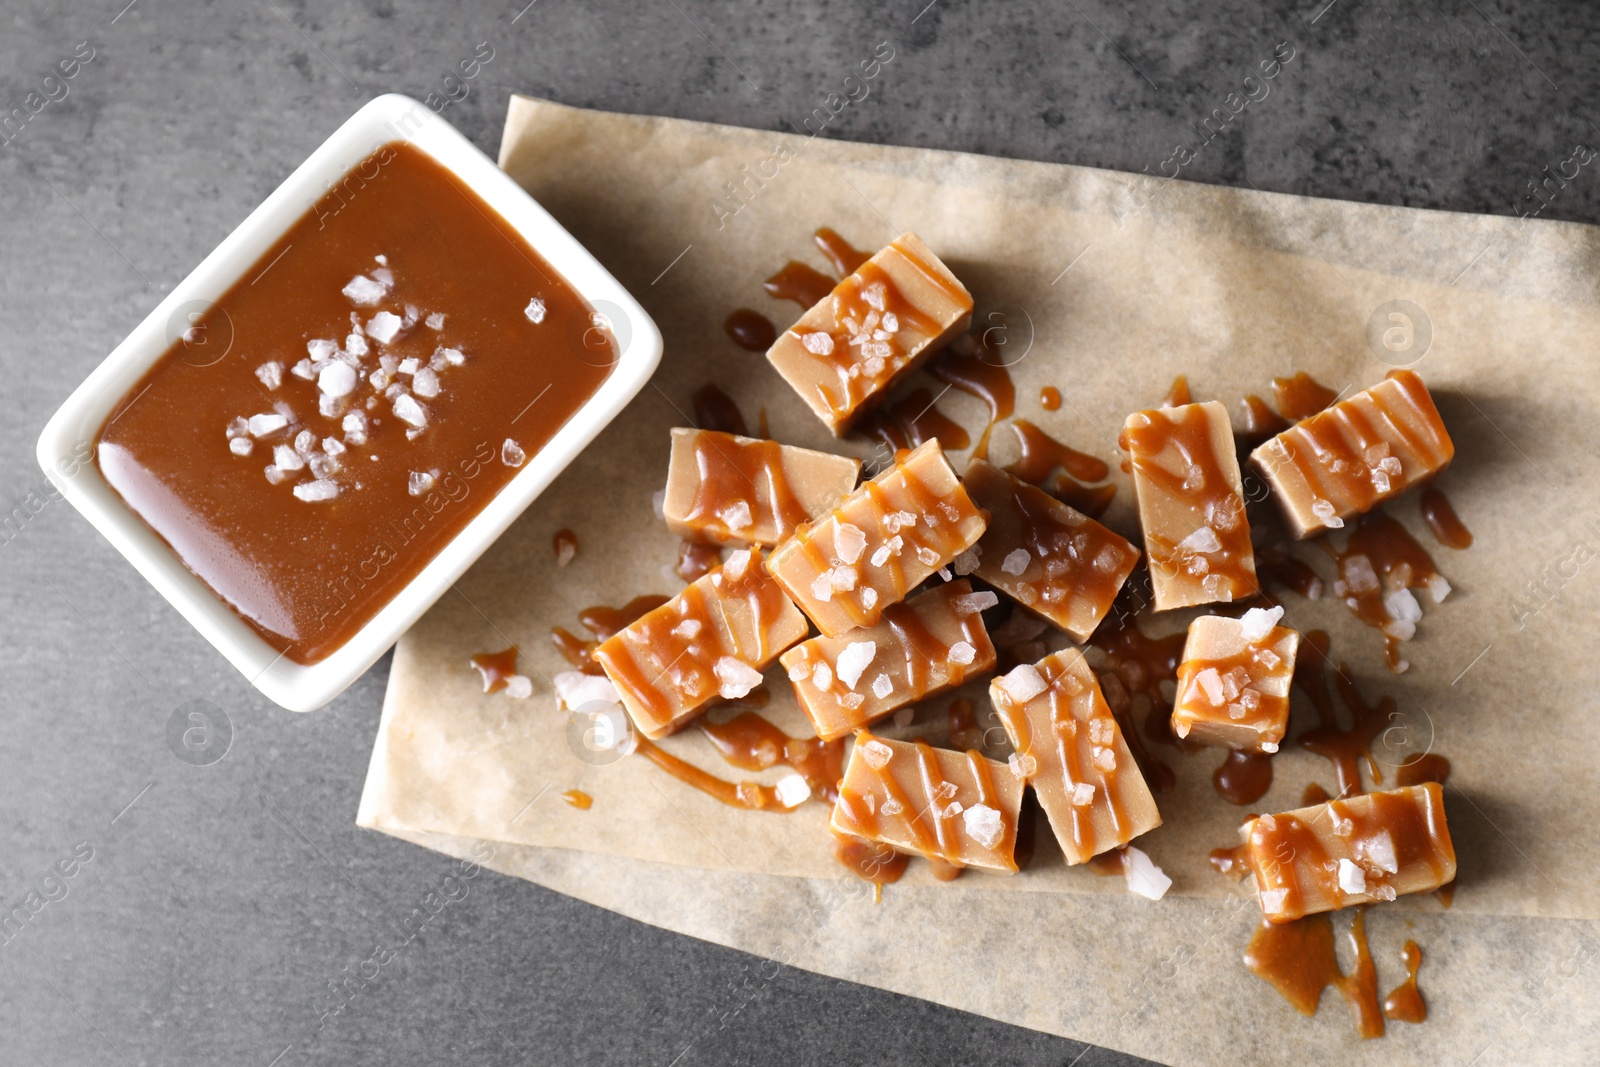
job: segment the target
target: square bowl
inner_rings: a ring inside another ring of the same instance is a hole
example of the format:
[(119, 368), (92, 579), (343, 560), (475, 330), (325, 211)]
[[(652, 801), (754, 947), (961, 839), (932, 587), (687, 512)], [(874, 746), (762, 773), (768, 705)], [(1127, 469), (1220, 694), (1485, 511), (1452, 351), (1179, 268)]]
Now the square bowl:
[[(643, 387), (661, 360), (662, 339), (651, 317), (593, 255), (480, 150), (425, 105), (399, 94), (388, 94), (367, 103), (310, 156), (141, 322), (70, 396), (46, 424), (36, 448), (39, 463), (61, 492), (191, 624), (263, 693), (286, 710), (309, 711), (324, 705), (367, 670), (468, 568)], [(619, 356), (599, 387), (513, 477), (419, 572), (346, 642), (315, 664), (295, 663), (256, 632), (160, 538), (108, 483), (93, 460), (94, 442), (119, 402), (171, 347), (199, 311), (218, 300), (331, 189), (376, 149), (404, 141), (428, 155), (490, 206), (610, 325)]]

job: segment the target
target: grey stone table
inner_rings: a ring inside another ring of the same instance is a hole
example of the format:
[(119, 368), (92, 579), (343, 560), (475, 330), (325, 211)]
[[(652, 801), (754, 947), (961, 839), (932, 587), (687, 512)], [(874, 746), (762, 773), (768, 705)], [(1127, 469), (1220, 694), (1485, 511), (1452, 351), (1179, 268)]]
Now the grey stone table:
[[(1281, 41), (1297, 49), (1297, 62), (1180, 171), (1184, 178), (1395, 204), (1600, 221), (1600, 176), (1552, 177), (1583, 143), (1600, 143), (1593, 105), (1600, 78), (1600, 10), (1495, 0), (1142, 3), (936, 0), (751, 6), (695, 0), (586, 4), (563, 0), (449, 6), (412, 0), (239, 0), (226, 4), (156, 0), (5, 0), (0, 48), (0, 398), (0, 715), (0, 919), (0, 986), (0, 1062), (88, 1064), (513, 1063), (1122, 1063), (1126, 1057), (804, 973), (781, 970), (726, 1028), (718, 1023), (757, 960), (631, 922), (518, 881), (485, 874), (341, 1015), (319, 1023), (320, 994), (369, 955), (382, 928), (443, 882), (449, 860), (354, 827), (355, 809), (380, 709), (385, 663), (320, 714), (287, 714), (258, 697), (70, 508), (49, 498), (31, 452), (45, 417), (122, 336), (348, 114), (381, 91), (457, 96), (445, 115), (493, 155), (509, 93), (519, 90), (581, 105), (779, 129), (811, 112), (871, 42), (896, 42), (895, 73), (827, 129), (830, 136), (1157, 172)], [(223, 759), (200, 767), (175, 759), (166, 732), (174, 709), (193, 699), (214, 702), (232, 723)], [(494, 58), (464, 87), (449, 76), (483, 42)], [(77, 57), (73, 79), (45, 81), (59, 61)], [(76, 855), (70, 879), (51, 874)]]

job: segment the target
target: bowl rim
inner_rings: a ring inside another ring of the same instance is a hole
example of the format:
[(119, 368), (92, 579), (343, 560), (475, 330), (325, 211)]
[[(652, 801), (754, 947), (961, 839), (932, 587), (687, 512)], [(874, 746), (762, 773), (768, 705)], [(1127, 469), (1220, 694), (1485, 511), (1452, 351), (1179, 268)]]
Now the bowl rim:
[[(104, 536), (164, 598), (264, 695), (290, 711), (312, 711), (328, 703), (376, 662), (421, 615), (439, 599), (645, 385), (660, 362), (663, 345), (658, 327), (639, 303), (590, 252), (492, 160), (425, 104), (400, 94), (384, 94), (367, 103), (338, 128), (176, 286), (72, 392), (45, 425), (35, 448), (38, 462), (62, 496)], [(92, 459), (96, 435), (138, 379), (163, 355), (183, 330), (173, 330), (245, 277), (264, 252), (371, 153), (394, 142), (406, 142), (425, 152), (481, 197), (611, 324), (621, 352), (603, 384), (502, 489), (348, 641), (316, 664), (296, 664), (249, 627), (111, 488)]]

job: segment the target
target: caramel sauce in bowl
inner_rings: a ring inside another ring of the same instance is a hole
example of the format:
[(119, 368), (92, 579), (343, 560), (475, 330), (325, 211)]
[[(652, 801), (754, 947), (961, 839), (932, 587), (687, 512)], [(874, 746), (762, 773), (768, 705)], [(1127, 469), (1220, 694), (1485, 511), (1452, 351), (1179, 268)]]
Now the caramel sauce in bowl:
[[(661, 337), (650, 317), (600, 263), (488, 158), (423, 104), (390, 94), (368, 103), (312, 155), (125, 339), (51, 419), (38, 444), (39, 459), (77, 507), (181, 613), (269, 698), (292, 711), (319, 708), (357, 678), (451, 585), (643, 386), (661, 358)], [(553, 329), (549, 352), (563, 352), (573, 374), (543, 398), (566, 400), (511, 423), (532, 393), (510, 408), (512, 389), (494, 387), (494, 363), (512, 335), (539, 327)], [(527, 273), (517, 291), (469, 292), (474, 252), (515, 255)], [(477, 220), (470, 233), (455, 230), (447, 261), (432, 257), (427, 220), (451, 226), (456, 216), (442, 198), (415, 198), (422, 184), (445, 190)], [(394, 533), (383, 553), (370, 536), (381, 521), (356, 518), (380, 509), (412, 535)], [(466, 479), (463, 460), (478, 465), (469, 496), (452, 501), (444, 481)], [(358, 409), (367, 416), (366, 445), (356, 444), (343, 420)], [(445, 504), (424, 523), (412, 511), (431, 488)], [(371, 379), (385, 353), (397, 357), (381, 388)], [(295, 558), (288, 547), (298, 536), (316, 558)], [(253, 432), (234, 433), (234, 422), (259, 416)], [(417, 385), (414, 371), (425, 366), (440, 380)], [(427, 365), (445, 347), (465, 358)], [(162, 442), (158, 414), (180, 442)], [(429, 314), (444, 314), (433, 345)], [(331, 356), (353, 373), (324, 371)], [(493, 298), (492, 320), (473, 317)], [(274, 319), (263, 290), (280, 298)], [(332, 343), (312, 352), (308, 338)], [(298, 301), (316, 291), (316, 308)]]

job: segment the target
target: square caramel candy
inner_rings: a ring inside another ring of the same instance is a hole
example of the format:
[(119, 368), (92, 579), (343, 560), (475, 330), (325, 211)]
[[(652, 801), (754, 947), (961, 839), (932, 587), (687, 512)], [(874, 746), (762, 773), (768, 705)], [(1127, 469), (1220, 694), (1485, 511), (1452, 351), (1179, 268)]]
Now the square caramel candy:
[(665, 521), (673, 532), (684, 538), (721, 544), (774, 545), (791, 535), (799, 526), (825, 514), (855, 487), (862, 466), (857, 459), (714, 431), (675, 427), (663, 508)]
[(1421, 378), (1410, 370), (1395, 370), (1381, 382), (1302, 421), (1255, 448), (1250, 462), (1267, 480), (1296, 537), (1302, 539), (1344, 525), (1344, 520), (1363, 512), (1442, 471), (1453, 458), (1453, 443)]
[(825, 519), (798, 532), (775, 548), (766, 564), (770, 572), (825, 636), (836, 637), (854, 628), (876, 625), (884, 610), (975, 543), (985, 530), (985, 519), (967, 495), (935, 439), (897, 458), (895, 464), (854, 491)]
[(989, 513), (988, 527), (977, 545), (954, 563), (958, 572), (969, 571), (1058, 626), (1078, 641), (1086, 641), (1110, 609), (1116, 595), (1137, 563), (1140, 551), (1119, 535), (1041, 490), (1014, 477), (982, 459), (970, 462), (962, 482), (976, 505)]
[(1289, 691), (1299, 640), (1298, 631), (1276, 625), (1283, 613), (1282, 607), (1248, 610), (1240, 620), (1213, 615), (1200, 617), (1191, 622), (1177, 673), (1177, 687), (1171, 722), (1176, 737), (1253, 752), (1276, 753), (1288, 727)]
[(1010, 766), (1033, 787), (1069, 865), (1082, 864), (1098, 854), (1127, 844), (1131, 839), (1160, 825), (1162, 819), (1141, 773), (1102, 694), (1093, 672), (1080, 650), (1068, 648), (1052, 654), (1035, 665), (1024, 664), (990, 683), (990, 697), (1015, 749)]
[(857, 733), (831, 818), (832, 829), (908, 853), (956, 865), (1012, 874), (1018, 870), (1014, 855), (1024, 785), (1007, 766), (976, 753), (933, 748), (926, 743), (890, 740), (862, 731)]
[(1455, 878), (1456, 860), (1445, 817), (1440, 784), (1432, 783), (1359, 795), (1275, 815), (1262, 815), (1241, 826), (1247, 865), (1253, 873), (1265, 919), (1280, 923), (1349, 906), (1396, 899), (1397, 895), (1435, 890)]
[(762, 681), (761, 671), (780, 653), (804, 637), (809, 628), (804, 617), (763, 569), (758, 550), (740, 549), (720, 567), (696, 580), (670, 601), (649, 612), (601, 644), (593, 655), (613, 684), (636, 727), (649, 739), (663, 736), (683, 726), (713, 700), (743, 698)]
[(961, 684), (970, 676), (993, 670), (997, 655), (983, 624), (980, 612), (999, 601), (993, 592), (973, 592), (966, 580), (955, 580), (885, 609), (878, 623), (834, 637), (818, 637), (804, 642), (780, 656), (800, 703), (823, 741), (842, 737), (903, 707)]
[(780, 336), (767, 353), (768, 360), (835, 435), (842, 435), (854, 420), (880, 403), (893, 384), (910, 373), (947, 341), (967, 331), (974, 301), (962, 284), (916, 234), (906, 233), (870, 258)]
[(1136, 412), (1127, 418), (1120, 440), (1130, 459), (1133, 483), (1151, 576), (1156, 611), (1243, 599), (1259, 591), (1238, 463), (1228, 413), (1221, 403), (1210, 401)]

